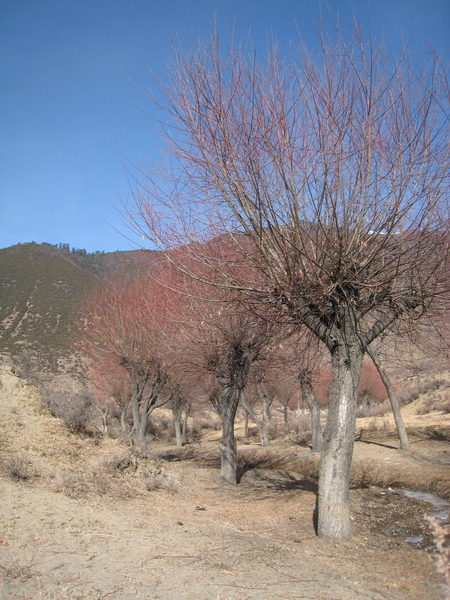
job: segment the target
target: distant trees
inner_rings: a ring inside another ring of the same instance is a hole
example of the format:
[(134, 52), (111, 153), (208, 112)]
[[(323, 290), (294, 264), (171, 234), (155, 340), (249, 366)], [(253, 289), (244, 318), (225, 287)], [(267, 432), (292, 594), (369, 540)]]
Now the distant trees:
[(308, 407), (311, 418), (312, 436), (312, 452), (321, 452), (323, 444), (323, 439), (321, 419), (321, 410), (312, 385), (319, 379), (321, 372), (323, 377), (323, 372), (325, 348), (322, 343), (306, 328), (298, 334), (293, 335), (284, 346), (283, 355), (285, 361), (288, 368), (298, 382), (301, 390), (302, 398)]
[(167, 342), (174, 325), (169, 318), (170, 295), (167, 289), (146, 278), (137, 278), (131, 281), (117, 279), (101, 286), (86, 299), (82, 313), (83, 326), (82, 343), (86, 352), (95, 360), (103, 358), (108, 361), (114, 360), (128, 374), (130, 385), (130, 401), (133, 423), (132, 434), (140, 446), (144, 446), (149, 417), (153, 410), (167, 403), (171, 398), (171, 390), (166, 389), (169, 381), (168, 365), (170, 350)]
[(172, 394), (172, 398), (170, 402), (170, 407), (172, 411), (175, 434), (176, 441), (176, 445), (180, 447), (187, 443), (187, 421), (191, 411), (192, 405), (192, 399), (189, 394), (189, 391), (183, 391), (182, 386), (176, 385), (173, 389)]
[(111, 412), (111, 405), (115, 404), (119, 412), (121, 428), (123, 434), (128, 434), (127, 412), (130, 406), (131, 396), (131, 387), (129, 378), (126, 370), (118, 364), (117, 358), (112, 355), (105, 354), (99, 347), (89, 343), (85, 337), (82, 344), (82, 348), (84, 355), (87, 360), (87, 373), (90, 390), (93, 397), (93, 405), (100, 414), (102, 421), (102, 432), (105, 436), (109, 434), (108, 425), (108, 418)]
[[(359, 378), (364, 355), (374, 340), (400, 320), (414, 322), (438, 310), (449, 293), (449, 151), (448, 78), (444, 68), (432, 51), (423, 69), (410, 63), (406, 49), (397, 57), (388, 54), (385, 47), (364, 39), (357, 23), (348, 35), (339, 27), (328, 37), (320, 32), (318, 50), (311, 53), (301, 44), (296, 55), (282, 62), (274, 46), (261, 63), (244, 43), (221, 49), (217, 33), (188, 52), (176, 50), (170, 84), (162, 86), (168, 123), (164, 132), (173, 167), (160, 182), (152, 172), (136, 192), (133, 221), (136, 228), (164, 250), (183, 245), (192, 264), (201, 242), (219, 236), (234, 243), (234, 256), (251, 265), (250, 270), (227, 270), (228, 257), (208, 261), (208, 268), (223, 279), (209, 277), (210, 283), (241, 291), (254, 312), (298, 328), (307, 327), (328, 349), (332, 370), (328, 414), (321, 457), (318, 499), (318, 535), (328, 537), (350, 537), (349, 482)], [(230, 371), (223, 382), (232, 380)], [(187, 270), (182, 258), (179, 267)]]
[[(252, 419), (256, 425), (258, 429), (262, 446), (266, 446), (270, 445), (270, 440), (268, 430), (268, 426), (270, 419), (270, 409), (275, 396), (269, 394), (265, 386), (265, 376), (264, 371), (256, 368), (252, 374), (252, 387), (254, 391), (253, 401), (249, 400), (242, 391), (241, 398), (241, 404), (244, 409)], [(260, 410), (258, 415), (256, 404), (260, 404)]]

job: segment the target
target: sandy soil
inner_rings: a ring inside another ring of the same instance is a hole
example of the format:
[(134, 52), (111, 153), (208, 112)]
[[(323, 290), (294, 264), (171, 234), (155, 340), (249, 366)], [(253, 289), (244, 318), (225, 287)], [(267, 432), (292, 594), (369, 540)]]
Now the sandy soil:
[[(435, 571), (431, 539), (422, 517), (431, 507), (387, 488), (408, 487), (438, 492), (450, 499), (450, 448), (447, 442), (414, 436), (412, 453), (406, 454), (396, 449), (396, 438), (387, 431), (377, 431), (370, 422), (359, 422), (365, 433), (356, 444), (351, 495), (355, 534), (350, 541), (322, 540), (315, 536), (312, 519), (315, 502), (315, 475), (318, 462), (308, 449), (283, 439), (266, 450), (254, 445), (241, 446), (242, 480), (236, 488), (218, 486), (216, 435), (180, 452), (157, 443), (149, 456), (138, 455), (115, 440), (82, 439), (69, 433), (65, 425), (45, 412), (37, 392), (3, 367), (0, 392), (0, 458), (2, 462), (0, 518), (0, 599), (64, 599), (257, 600), (442, 600), (442, 583)], [(426, 538), (420, 545), (412, 546), (404, 541), (407, 536), (421, 534)], [(436, 415), (431, 425), (450, 426), (449, 415)]]

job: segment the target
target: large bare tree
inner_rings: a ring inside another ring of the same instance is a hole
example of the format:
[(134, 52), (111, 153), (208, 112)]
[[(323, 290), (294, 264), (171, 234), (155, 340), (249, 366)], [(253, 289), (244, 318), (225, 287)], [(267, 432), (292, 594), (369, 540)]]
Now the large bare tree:
[(329, 349), (332, 367), (328, 417), (324, 433), (318, 496), (318, 535), (340, 538), (350, 537), (349, 480), (354, 438), (357, 392), (363, 356), (372, 342), (401, 318), (413, 321), (436, 310), (448, 291), (449, 219), (449, 125), (447, 73), (434, 53), (421, 54), (419, 67), (410, 60), (407, 48), (397, 57), (362, 34), (357, 23), (347, 33), (339, 27), (329, 36), (319, 33), (317, 49), (310, 51), (300, 44), (286, 61), (280, 60), (275, 44), (260, 61), (248, 43), (221, 45), (216, 33), (190, 51), (177, 50), (168, 83), (163, 85), (165, 118), (162, 129), (171, 159), (170, 168), (159, 177), (151, 171), (135, 192), (134, 226), (162, 249), (190, 243), (186, 251), (195, 256), (199, 243), (220, 234), (253, 267), (241, 277), (215, 260), (208, 265), (223, 275), (223, 284), (242, 290), (257, 310), (275, 310), (294, 326), (309, 328)]

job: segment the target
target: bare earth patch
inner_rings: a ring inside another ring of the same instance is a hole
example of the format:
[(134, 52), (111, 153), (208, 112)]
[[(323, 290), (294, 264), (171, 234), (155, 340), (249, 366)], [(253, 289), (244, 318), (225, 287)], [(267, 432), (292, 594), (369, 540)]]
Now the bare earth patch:
[[(422, 518), (431, 507), (387, 488), (407, 487), (428, 490), (450, 498), (448, 443), (415, 436), (411, 455), (396, 450), (397, 440), (384, 432), (368, 431), (355, 446), (352, 498), (354, 536), (349, 542), (317, 539), (313, 525), (317, 460), (308, 449), (280, 440), (267, 450), (251, 445), (241, 446), (242, 482), (235, 488), (217, 486), (217, 443), (212, 439), (178, 452), (172, 447), (155, 444), (152, 455), (142, 456), (113, 440), (81, 439), (70, 434), (64, 424), (46, 413), (34, 389), (4, 371), (0, 393), (0, 458), (2, 462), (0, 524), (0, 599), (93, 599), (279, 600), (437, 600), (443, 597), (440, 578), (436, 575), (430, 536)], [(410, 535), (424, 535), (424, 542), (413, 548), (403, 540)], [(439, 415), (438, 423), (445, 426), (448, 415)]]

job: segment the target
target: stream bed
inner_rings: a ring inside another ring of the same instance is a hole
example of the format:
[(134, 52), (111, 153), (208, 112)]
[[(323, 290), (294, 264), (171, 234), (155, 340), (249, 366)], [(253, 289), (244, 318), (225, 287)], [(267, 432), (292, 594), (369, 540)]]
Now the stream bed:
[[(450, 512), (450, 502), (433, 494), (418, 491), (408, 490), (401, 489), (403, 490), (394, 490), (408, 497), (426, 502), (432, 505), (435, 510), (428, 515), (435, 518), (439, 521), (445, 521), (449, 518)], [(424, 540), (423, 536), (410, 536), (405, 539), (405, 541), (411, 544), (419, 544)]]

